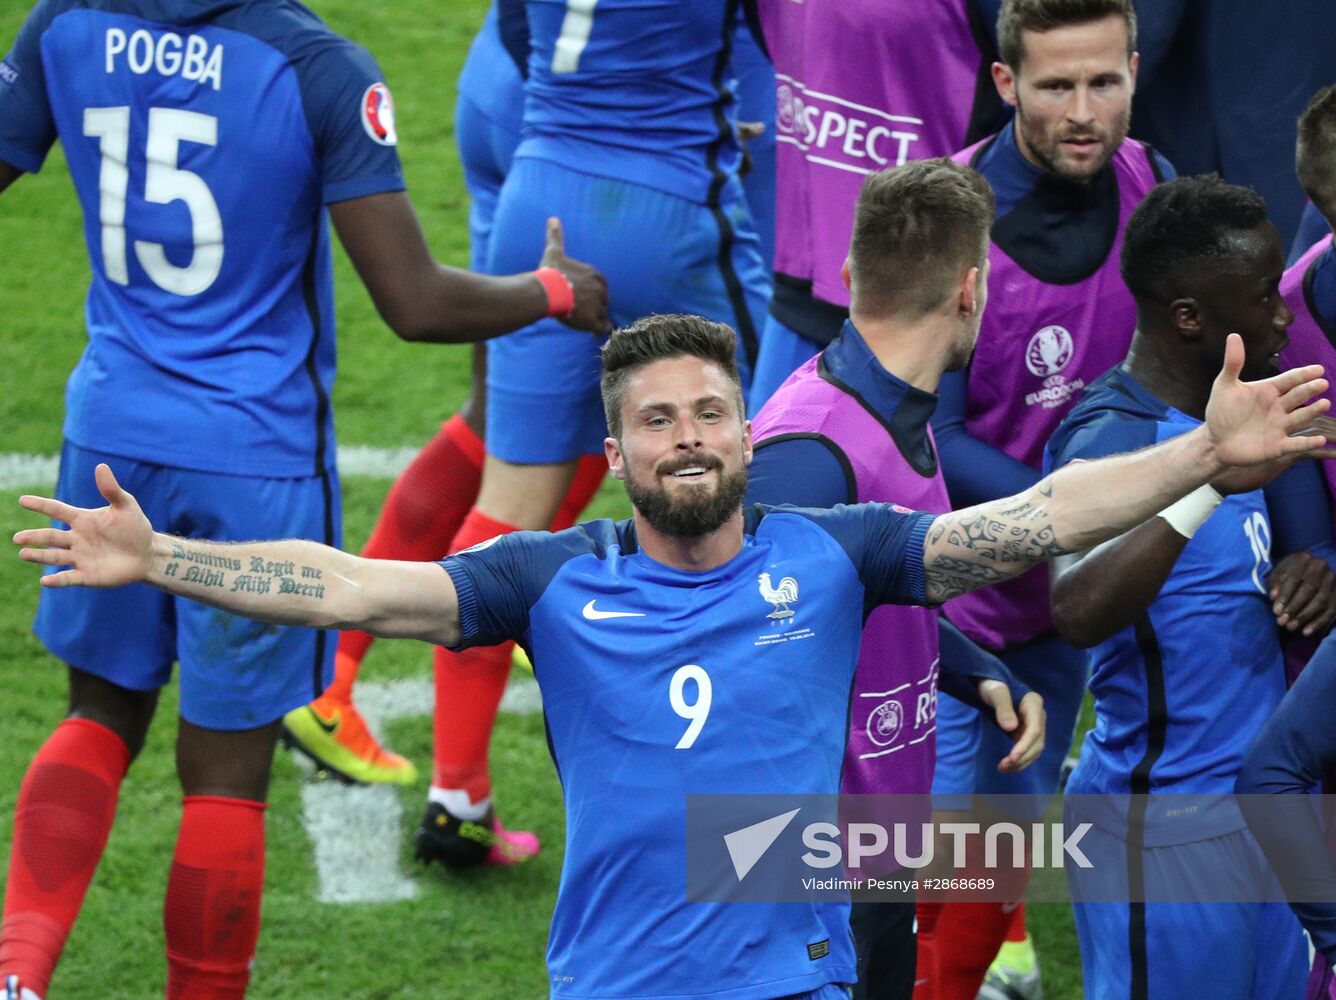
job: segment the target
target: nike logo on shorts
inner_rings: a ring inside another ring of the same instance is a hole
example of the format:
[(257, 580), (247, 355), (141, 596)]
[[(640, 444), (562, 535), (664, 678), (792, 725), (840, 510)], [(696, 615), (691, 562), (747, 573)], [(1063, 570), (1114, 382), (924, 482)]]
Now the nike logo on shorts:
[(602, 611), (595, 608), (596, 600), (591, 600), (582, 609), (583, 617), (589, 620), (599, 620), (632, 617), (644, 617), (646, 613), (641, 613), (618, 611)]

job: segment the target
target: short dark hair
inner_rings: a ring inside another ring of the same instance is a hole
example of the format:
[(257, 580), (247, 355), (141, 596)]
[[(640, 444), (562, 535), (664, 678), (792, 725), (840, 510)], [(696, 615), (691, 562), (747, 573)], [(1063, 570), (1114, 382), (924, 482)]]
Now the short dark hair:
[(683, 356), (699, 358), (719, 366), (734, 385), (740, 417), (743, 413), (741, 382), (736, 359), (736, 336), (730, 327), (695, 315), (665, 314), (646, 316), (627, 326), (614, 331), (602, 349), (601, 393), (608, 427), (612, 437), (620, 439), (622, 431), (621, 412), (627, 383), (638, 370), (657, 361)]
[(1180, 178), (1154, 188), (1136, 209), (1127, 226), (1121, 253), (1121, 270), (1125, 282), (1137, 301), (1168, 303), (1183, 295), (1183, 279), (1230, 264), (1236, 253), (1231, 237), (1238, 233), (1252, 230), (1269, 221), (1264, 199), (1251, 189), (1230, 184), (1213, 175)]
[(1298, 140), (1296, 150), (1296, 166), (1299, 182), (1308, 196), (1329, 221), (1336, 215), (1336, 84), (1320, 89), (1310, 100), (1298, 122)]
[(987, 254), (987, 241), (995, 210), (995, 197), (986, 180), (974, 169), (943, 158), (916, 161), (869, 175), (862, 185), (855, 209), (849, 260), (856, 310), (919, 317), (937, 308), (948, 297), (962, 272), (983, 264)]
[(997, 30), (999, 49), (1002, 61), (1017, 73), (1025, 56), (1023, 31), (1046, 32), (1057, 28), (1094, 22), (1112, 16), (1121, 16), (1127, 25), (1128, 57), (1135, 51), (1137, 31), (1137, 17), (1131, 0), (1004, 0), (998, 15)]

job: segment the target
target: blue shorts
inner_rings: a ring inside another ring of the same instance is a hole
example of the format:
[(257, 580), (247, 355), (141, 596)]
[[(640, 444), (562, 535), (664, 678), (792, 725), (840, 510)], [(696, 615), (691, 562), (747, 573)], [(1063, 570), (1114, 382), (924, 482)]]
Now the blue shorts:
[(490, 242), (498, 197), (520, 137), (520, 117), (523, 108), (517, 108), (514, 121), (502, 121), (489, 116), (465, 95), (461, 94), (456, 103), (455, 133), (466, 186), (470, 197), (469, 221), (470, 237), (470, 270), (485, 273), (489, 256)]
[[(620, 327), (652, 313), (694, 313), (725, 324), (754, 340), (768, 303), (770, 285), (740, 185), (732, 181), (718, 209), (641, 186), (586, 174), (549, 161), (522, 156), (513, 163), (497, 207), (488, 271), (497, 275), (532, 270), (543, 252), (546, 218), (557, 215), (563, 222), (567, 253), (599, 268), (608, 278), (612, 321)], [(599, 390), (601, 340), (549, 319), (488, 343), (488, 406), (486, 436), (488, 454), (520, 465), (556, 463), (601, 450), (607, 431)], [(749, 356), (742, 357), (744, 389), (750, 374)], [(740, 356), (746, 350), (746, 336), (739, 337)]]
[(943, 693), (939, 693), (937, 719), (937, 761), (933, 785), (934, 796), (1019, 793), (1048, 796), (1057, 790), (1062, 764), (1069, 753), (1086, 686), (1087, 657), (1054, 634), (1001, 653), (1000, 658), (1017, 679), (1042, 696), (1047, 715), (1045, 748), (1037, 762), (1018, 774), (998, 774), (997, 764), (1013, 746), (1009, 737), (974, 709)]
[[(1089, 1000), (1177, 1000), (1188, 997), (1209, 997), (1213, 1000), (1297, 1000), (1303, 996), (1308, 974), (1307, 941), (1294, 914), (1284, 902), (1075, 902), (1073, 910), (1081, 954), (1085, 997)], [(1239, 830), (1208, 841), (1141, 850), (1143, 871), (1137, 877), (1147, 893), (1167, 895), (1176, 887), (1208, 886), (1203, 891), (1220, 896), (1228, 895), (1228, 883), (1243, 883), (1239, 898), (1258, 898), (1253, 881), (1270, 878), (1259, 848), (1247, 831)], [(1125, 860), (1126, 842), (1097, 832)], [(1087, 853), (1098, 869), (1103, 850), (1096, 841)], [(1096, 893), (1106, 895), (1109, 887), (1102, 874)], [(1080, 896), (1080, 878), (1073, 878), (1073, 895)]]
[(821, 351), (823, 346), (795, 331), (771, 315), (767, 315), (762, 336), (756, 365), (748, 398), (748, 410), (753, 416), (758, 413), (765, 403), (792, 373)]
[[(331, 682), (336, 636), (324, 631), (280, 627), (252, 621), (169, 595), (144, 583), (112, 589), (42, 588), (34, 630), (49, 651), (70, 665), (132, 691), (154, 691), (170, 681), (173, 661), (180, 660), (180, 715), (192, 724), (215, 730), (234, 731), (260, 727), (318, 696)], [(156, 529), (180, 536), (226, 541), (299, 537), (341, 545), (341, 513), (336, 474), (300, 479), (266, 479), (183, 470), (94, 452), (68, 442), (63, 446), (56, 497), (81, 508), (106, 506), (94, 483), (94, 468), (100, 461), (109, 464), (121, 485), (134, 495)]]

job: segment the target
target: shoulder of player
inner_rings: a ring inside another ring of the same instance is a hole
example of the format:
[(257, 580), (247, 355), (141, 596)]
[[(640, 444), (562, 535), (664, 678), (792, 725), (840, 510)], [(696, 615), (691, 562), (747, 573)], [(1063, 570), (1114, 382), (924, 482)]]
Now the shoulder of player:
[(215, 21), (219, 26), (253, 37), (279, 52), (301, 76), (309, 72), (333, 75), (350, 70), (376, 66), (374, 58), (365, 47), (337, 33), (323, 22), (315, 13), (298, 3), (282, 2), (270, 5), (242, 5)]
[(1056, 468), (1077, 459), (1092, 459), (1139, 449), (1155, 442), (1157, 435), (1156, 426), (1166, 413), (1163, 408), (1156, 409), (1135, 394), (1120, 380), (1106, 376), (1090, 386), (1079, 402), (1063, 419), (1050, 438), (1047, 448)]
[(1295, 293), (1302, 294), (1302, 288), (1308, 279), (1308, 275), (1325, 256), (1336, 254), (1331, 233), (1327, 233), (1311, 246), (1290, 266), (1284, 272), (1280, 285), (1280, 292), (1287, 297)]
[[(87, 0), (39, 0), (28, 14), (18, 41), (22, 42), (26, 35), (35, 45), (62, 15), (90, 8)], [(0, 49), (0, 58), (4, 58), (5, 52)]]
[(919, 513), (893, 503), (864, 502), (860, 503), (841, 503), (828, 507), (804, 507), (787, 504), (777, 505), (754, 503), (745, 508), (746, 531), (759, 536), (786, 531), (815, 532), (828, 535), (861, 523), (870, 517), (875, 518), (891, 514), (899, 516)]

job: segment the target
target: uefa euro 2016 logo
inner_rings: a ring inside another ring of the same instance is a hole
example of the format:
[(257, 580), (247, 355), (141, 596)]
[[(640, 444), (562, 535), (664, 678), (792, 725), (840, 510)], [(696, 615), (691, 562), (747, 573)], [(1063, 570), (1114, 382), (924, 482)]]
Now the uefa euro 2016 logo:
[(1074, 348), (1073, 340), (1068, 330), (1059, 325), (1050, 325), (1041, 329), (1034, 334), (1028, 343), (1025, 354), (1025, 360), (1027, 367), (1036, 377), (1045, 378), (1059, 373), (1065, 369), (1072, 359)]

